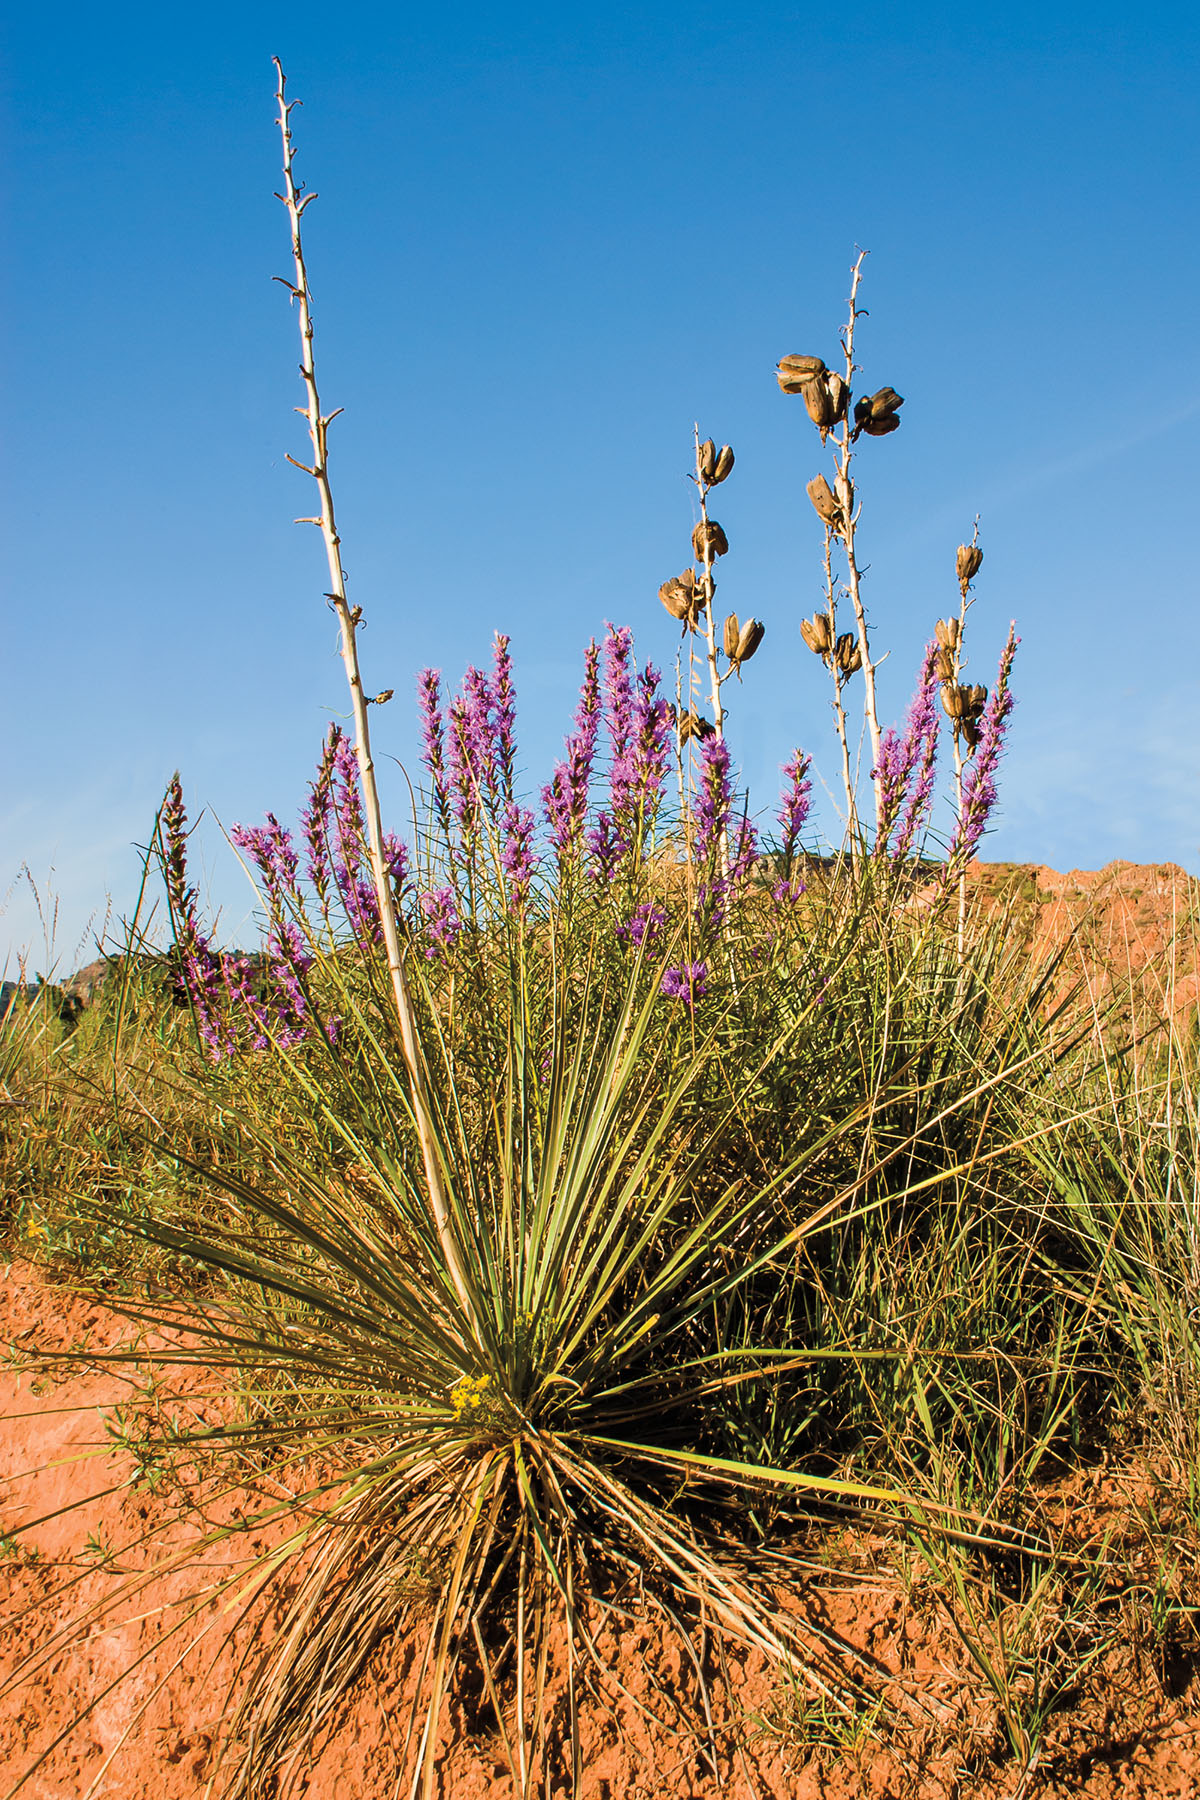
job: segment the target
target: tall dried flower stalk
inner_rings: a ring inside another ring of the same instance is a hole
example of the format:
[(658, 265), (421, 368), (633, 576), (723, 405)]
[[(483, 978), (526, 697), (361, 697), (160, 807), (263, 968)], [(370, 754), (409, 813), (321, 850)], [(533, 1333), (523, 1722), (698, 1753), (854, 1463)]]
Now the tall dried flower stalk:
[[(881, 736), (875, 686), (875, 664), (872, 660), (868, 626), (861, 591), (861, 580), (856, 551), (857, 516), (851, 472), (854, 442), (860, 426), (851, 427), (848, 403), (844, 409), (835, 451), (837, 470), (835, 490), (842, 516), (840, 532), (846, 563), (846, 583), (855, 616), (864, 687), (864, 712), (871, 743), (872, 766), (878, 766)], [(846, 330), (841, 340), (845, 359), (845, 386), (848, 398), (856, 370), (854, 359), (855, 328), (859, 312), (857, 298), (865, 254), (863, 250), (853, 264)], [(877, 792), (877, 825), (880, 800)]]
[(276, 98), (283, 153), (284, 192), (276, 196), (286, 207), (291, 229), (294, 280), (278, 277), (297, 305), (306, 406), (297, 409), (306, 418), (312, 454), (311, 465), (287, 459), (315, 480), (320, 502), (320, 514), (296, 522), (318, 525), (325, 544), (330, 584), (327, 596), (339, 621), (341, 654), (351, 694), (357, 764), (363, 792), (368, 853), (397, 1020), (434, 1223), (456, 1293), (468, 1317), (474, 1316), (462, 1258), (452, 1231), (442, 1171), (437, 1151), (413, 1004), (405, 972), (385, 854), (382, 816), (371, 748), (367, 697), (361, 677), (357, 641), (361, 610), (348, 604), (328, 463), (328, 428), (341, 409), (328, 415), (322, 411), (315, 370), (311, 298), (302, 242), (301, 216), (317, 195), (296, 185), (290, 115), (299, 102), (286, 99), (286, 78), (279, 58), (273, 58), (277, 79)]
[[(807, 483), (807, 493), (824, 526), (826, 611), (801, 625), (805, 641), (830, 666), (835, 682), (835, 718), (842, 749), (843, 777), (847, 798), (847, 829), (854, 855), (858, 854), (856, 783), (851, 767), (841, 690), (849, 676), (861, 669), (863, 675), (865, 727), (870, 739), (872, 768), (879, 768), (882, 736), (878, 712), (875, 676), (856, 540), (859, 513), (852, 474), (854, 447), (860, 435), (885, 437), (897, 429), (903, 398), (888, 386), (852, 402), (852, 386), (858, 366), (855, 362), (855, 331), (861, 311), (857, 302), (866, 252), (862, 251), (852, 267), (847, 323), (840, 339), (845, 369), (844, 376), (830, 370), (819, 356), (791, 355), (782, 358), (776, 373), (783, 392), (802, 396), (809, 416), (819, 432), (823, 446), (833, 435), (834, 486), (820, 473)], [(836, 538), (842, 545), (845, 563), (844, 591), (853, 607), (856, 632), (839, 634), (836, 629), (836, 595), (831, 551)], [(876, 787), (876, 832), (883, 828), (882, 794)]]

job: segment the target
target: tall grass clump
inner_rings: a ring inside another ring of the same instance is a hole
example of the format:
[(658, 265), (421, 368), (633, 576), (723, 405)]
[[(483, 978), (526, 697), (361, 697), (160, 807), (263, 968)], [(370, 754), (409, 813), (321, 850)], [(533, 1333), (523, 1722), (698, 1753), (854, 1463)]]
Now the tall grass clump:
[[(858, 457), (898, 429), (903, 398), (889, 386), (858, 393), (859, 256), (837, 371), (813, 354), (782, 358), (779, 387), (802, 400), (830, 466), (808, 480), (825, 605), (799, 627), (830, 681), (845, 832), (824, 851), (811, 838), (812, 753), (795, 749), (772, 817), (756, 816), (738, 782), (723, 693), (747, 679), (767, 625), (716, 612), (717, 566), (731, 545), (709, 507), (735, 456), (695, 428), (693, 561), (658, 592), (680, 635), (673, 696), (622, 625), (584, 647), (579, 700), (561, 758), (535, 798), (518, 786), (517, 680), (508, 636), (453, 689), (434, 668), (417, 675), (423, 775), (409, 835), (386, 827), (375, 778), (372, 707), (359, 656), (360, 609), (347, 601), (314, 339), (289, 101), (280, 69), (277, 94), (309, 450), (307, 459), (354, 723), (329, 727), (295, 826), (274, 815), (230, 833), (258, 888), (263, 936), (254, 950), (217, 943), (190, 877), (183, 782), (171, 780), (153, 835), (172, 927), (166, 959), (118, 958), (100, 1042), (57, 1061), (59, 1088), (104, 1120), (95, 1162), (61, 1174), (55, 1225), (144, 1267), (194, 1273), (123, 1307), (162, 1335), (161, 1361), (218, 1372), (236, 1398), (219, 1421), (173, 1435), (235, 1490), (256, 1458), (276, 1483), (251, 1520), (270, 1546), (208, 1590), (260, 1621), (230, 1694), (216, 1768), (226, 1795), (258, 1795), (303, 1760), (388, 1640), (412, 1625), (419, 1648), (401, 1764), (414, 1794), (435, 1792), (448, 1696), (469, 1684), (486, 1699), (518, 1792), (580, 1782), (581, 1697), (618, 1680), (600, 1648), (604, 1618), (642, 1607), (684, 1646), (694, 1717), (709, 1715), (707, 1634), (758, 1648), (845, 1716), (885, 1699), (878, 1672), (777, 1592), (784, 1554), (804, 1519), (851, 1506), (927, 1545), (967, 1539), (1014, 1556), (1033, 1544), (1023, 1500), (1134, 1345), (1148, 1384), (1171, 1354), (1178, 1433), (1194, 1374), (1191, 1339), (1195, 1122), (1179, 1055), (1153, 1078), (1100, 1032), (1061, 961), (1029, 962), (1003, 916), (971, 911), (965, 873), (995, 806), (1017, 640), (1010, 628), (993, 690), (965, 680), (968, 617), (983, 559), (977, 529), (955, 555), (956, 608), (932, 628), (903, 723), (881, 721), (862, 541)], [(940, 847), (930, 835), (943, 719), (950, 730), (952, 827)], [(225, 1543), (234, 1528), (214, 1526), (196, 1552)], [(5, 1055), (31, 1066), (8, 1025)]]

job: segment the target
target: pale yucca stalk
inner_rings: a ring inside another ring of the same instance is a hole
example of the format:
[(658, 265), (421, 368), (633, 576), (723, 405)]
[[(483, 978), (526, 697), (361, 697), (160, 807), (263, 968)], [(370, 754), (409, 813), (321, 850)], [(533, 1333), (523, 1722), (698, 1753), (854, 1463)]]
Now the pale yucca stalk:
[[(857, 802), (846, 724), (846, 714), (842, 696), (848, 677), (842, 669), (836, 654), (831, 651), (829, 665), (834, 691), (832, 707), (841, 757), (843, 786), (846, 800), (846, 828), (853, 856), (858, 856), (859, 838)], [(832, 549), (834, 532), (827, 522), (824, 527), (823, 568), (830, 644), (837, 646), (836, 591), (832, 566)]]
[(302, 243), (301, 217), (316, 193), (303, 194), (296, 184), (290, 113), (299, 102), (286, 100), (286, 76), (276, 57), (278, 118), (283, 150), (284, 193), (277, 196), (287, 208), (291, 230), (294, 282), (285, 282), (298, 309), (301, 350), (301, 372), (306, 394), (306, 416), (313, 458), (311, 466), (287, 458), (316, 481), (320, 504), (320, 515), (297, 522), (318, 524), (325, 544), (330, 582), (329, 598), (339, 621), (342, 656), (351, 694), (358, 764), (363, 793), (370, 862), (405, 1065), (411, 1088), (412, 1108), (420, 1143), (430, 1203), (449, 1275), (468, 1318), (472, 1307), (460, 1251), (450, 1224), (442, 1169), (429, 1108), (426, 1078), (395, 916), (394, 900), (384, 859), (382, 815), (370, 743), (368, 707), (359, 665), (356, 631), (361, 611), (348, 603), (328, 465), (328, 427), (338, 413), (322, 413), (315, 369), (310, 291)]
[[(856, 553), (856, 515), (852, 480), (853, 442), (851, 410), (848, 406), (835, 442), (836, 475), (835, 492), (842, 509), (841, 536), (845, 555), (847, 574), (846, 585), (854, 610), (864, 686), (864, 714), (871, 745), (873, 769), (879, 767), (881, 735), (876, 695), (875, 676), (876, 665), (872, 660), (868, 625), (861, 593), (860, 571)], [(861, 251), (853, 264), (846, 330), (841, 340), (845, 358), (845, 380), (847, 388), (852, 391), (856, 366), (854, 360), (855, 327), (859, 312), (857, 299), (866, 251)], [(882, 792), (876, 784), (876, 825), (882, 818)]]

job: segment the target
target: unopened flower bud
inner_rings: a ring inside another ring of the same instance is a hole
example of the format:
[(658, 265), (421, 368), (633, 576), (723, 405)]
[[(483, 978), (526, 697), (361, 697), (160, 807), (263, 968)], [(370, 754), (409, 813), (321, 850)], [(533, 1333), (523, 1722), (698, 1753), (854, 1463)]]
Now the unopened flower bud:
[(739, 621), (736, 613), (730, 613), (724, 622), (723, 635), (723, 647), (726, 655), (731, 661), (736, 659), (740, 630)]
[(733, 449), (728, 445), (723, 445), (717, 456), (712, 475), (710, 479), (710, 485), (715, 485), (725, 480), (734, 467), (735, 459)]
[(800, 627), (802, 637), (807, 645), (816, 655), (827, 656), (831, 649), (832, 643), (828, 615), (817, 612), (812, 619), (802, 619)]
[(935, 627), (935, 635), (939, 644), (950, 650), (957, 648), (960, 637), (960, 619), (953, 617), (947, 620), (937, 620)]
[(736, 649), (736, 661), (740, 664), (754, 656), (765, 635), (764, 624), (751, 617), (742, 626)]
[(983, 559), (982, 549), (977, 545), (959, 545), (956, 555), (956, 568), (960, 587), (965, 598), (969, 585), (980, 569)]
[(701, 519), (694, 528), (692, 539), (694, 549), (697, 560), (702, 562), (726, 554), (729, 548), (728, 541), (722, 528), (716, 521)]
[(835, 527), (840, 523), (841, 513), (836, 499), (824, 475), (819, 474), (807, 483), (806, 490), (817, 513), (826, 524)]
[(783, 392), (789, 394), (803, 393), (807, 385), (826, 372), (826, 365), (820, 357), (795, 354), (783, 357), (777, 367), (777, 380)]

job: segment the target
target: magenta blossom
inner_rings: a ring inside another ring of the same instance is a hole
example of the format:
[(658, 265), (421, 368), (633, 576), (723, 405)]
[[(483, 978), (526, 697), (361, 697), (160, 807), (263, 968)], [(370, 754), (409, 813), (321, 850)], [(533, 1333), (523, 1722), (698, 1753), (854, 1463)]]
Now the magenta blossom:
[(664, 970), (659, 989), (664, 996), (681, 1001), (690, 1008), (707, 993), (708, 968), (705, 962), (700, 961)]

